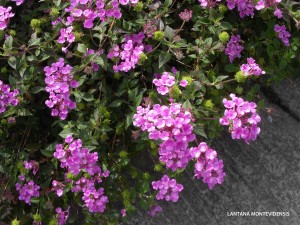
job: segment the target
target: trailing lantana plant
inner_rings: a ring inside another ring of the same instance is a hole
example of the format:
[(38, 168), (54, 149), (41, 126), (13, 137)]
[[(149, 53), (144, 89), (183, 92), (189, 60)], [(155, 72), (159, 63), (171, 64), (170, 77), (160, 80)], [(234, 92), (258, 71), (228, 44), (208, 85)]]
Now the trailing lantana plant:
[(226, 180), (226, 162), (213, 146), (213, 140), (223, 132), (229, 133), (234, 140), (239, 139), (249, 145), (264, 131), (260, 129), (260, 111), (264, 110), (260, 89), (267, 90), (272, 82), (299, 72), (299, 28), (300, 14), (298, 2), (289, 0), (158, 0), (46, 0), (42, 1), (24, 0), (0, 0), (0, 115), (1, 119), (0, 130), (0, 219), (3, 224), (60, 224), (115, 224), (124, 220), (138, 208), (146, 210), (151, 217), (164, 210), (160, 201), (180, 202), (180, 194), (186, 190), (180, 176), (184, 170), (193, 170), (195, 179), (212, 191), (222, 185), (231, 185)]

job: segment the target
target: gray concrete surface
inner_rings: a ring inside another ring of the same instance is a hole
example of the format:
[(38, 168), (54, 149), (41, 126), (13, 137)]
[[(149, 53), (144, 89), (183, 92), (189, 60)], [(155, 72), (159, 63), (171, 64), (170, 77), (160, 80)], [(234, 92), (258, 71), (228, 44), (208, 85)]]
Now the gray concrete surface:
[[(262, 93), (261, 97), (266, 99), (266, 110), (259, 112), (263, 119), (261, 126), (261, 133), (256, 141), (248, 145), (241, 141), (233, 141), (227, 133), (221, 138), (214, 142), (213, 146), (218, 152), (220, 158), (224, 160), (225, 170), (227, 175), (222, 186), (216, 186), (212, 192), (200, 181), (192, 179), (192, 174), (186, 173), (183, 180), (184, 190), (179, 201), (175, 203), (160, 202), (164, 212), (151, 219), (144, 211), (138, 211), (137, 215), (130, 218), (124, 225), (230, 225), (300, 225), (300, 125), (299, 121), (300, 115), (300, 79), (292, 81), (286, 81), (271, 89), (279, 99), (270, 101)], [(268, 212), (272, 211), (281, 212), (289, 212), (289, 216), (282, 217), (264, 216), (227, 216), (231, 212), (249, 212)]]

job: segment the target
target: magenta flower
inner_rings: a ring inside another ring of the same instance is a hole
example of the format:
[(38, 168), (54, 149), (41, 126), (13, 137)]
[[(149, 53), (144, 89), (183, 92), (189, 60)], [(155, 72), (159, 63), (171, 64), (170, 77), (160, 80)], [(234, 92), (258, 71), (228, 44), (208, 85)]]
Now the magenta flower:
[(263, 74), (265, 74), (265, 70), (264, 72), (255, 61), (254, 59), (250, 57), (250, 58), (247, 59), (247, 64), (242, 64), (242, 66), (240, 68), (243, 73), (243, 75), (248, 76), (254, 75), (255, 76), (259, 76)]
[(196, 161), (194, 168), (195, 178), (200, 179), (202, 179), (204, 183), (208, 184), (209, 189), (213, 189), (213, 187), (217, 184), (221, 184), (223, 181), (226, 174), (223, 170), (223, 161), (217, 159), (217, 152), (209, 147), (205, 142), (201, 142), (197, 147), (193, 147), (190, 149), (190, 153), (193, 158), (197, 160)]
[(181, 80), (179, 85), (182, 87), (186, 87), (188, 85), (188, 81), (187, 81), (183, 79), (184, 80)]
[(235, 58), (239, 58), (241, 57), (241, 53), (244, 49), (244, 48), (241, 43), (242, 43), (240, 36), (241, 35), (233, 35), (230, 40), (227, 44), (227, 46), (225, 50), (225, 54), (229, 56), (229, 57), (231, 64)]
[(11, 105), (16, 107), (19, 102), (17, 96), (19, 93), (18, 89), (13, 90), (15, 91), (10, 91), (10, 86), (8, 85), (3, 84), (3, 83), (0, 79), (0, 115), (4, 112), (6, 111), (7, 107)]
[[(122, 45), (121, 48), (117, 45), (112, 48), (109, 52), (107, 56), (107, 57), (111, 59), (115, 58), (119, 58), (120, 62), (116, 64), (113, 68), (115, 72), (122, 71), (127, 72), (130, 70), (135, 68), (137, 63), (139, 62), (140, 56), (144, 51), (145, 47), (143, 43), (145, 36), (143, 32), (139, 32), (141, 33), (129, 35), (125, 35), (125, 41)], [(149, 45), (147, 48), (149, 49)]]
[(55, 211), (57, 214), (56, 216), (58, 225), (62, 225), (66, 224), (69, 214), (69, 208), (71, 207), (68, 207), (66, 211), (61, 211), (63, 210), (59, 207), (55, 209)]
[(158, 213), (162, 211), (162, 210), (161, 206), (157, 205), (153, 205), (152, 207), (151, 205), (149, 212), (148, 210), (148, 215), (150, 215), (152, 217), (156, 216), (157, 214)]
[[(98, 157), (98, 153), (96, 152), (91, 153), (87, 148), (82, 147), (82, 141), (79, 139), (75, 140), (71, 135), (67, 135), (65, 139), (65, 144), (56, 144), (56, 150), (53, 155), (58, 159), (60, 163), (60, 167), (67, 169), (67, 173), (77, 176), (80, 177), (76, 182), (65, 178), (65, 182), (69, 183), (72, 182), (73, 186), (71, 190), (72, 192), (77, 193), (82, 192), (84, 204), (90, 212), (97, 212), (102, 213), (105, 209), (108, 202), (108, 198), (104, 194), (104, 188), (95, 188), (102, 182), (102, 178), (110, 176), (108, 170), (102, 172), (101, 168), (97, 165)], [(64, 183), (53, 180), (52, 185), (52, 191), (55, 191), (58, 196), (61, 196), (63, 193), (65, 184)], [(88, 178), (81, 176), (83, 174), (87, 175), (90, 177)]]
[(201, 5), (203, 8), (210, 8), (215, 7), (217, 3), (221, 1), (222, 0), (198, 0), (198, 1)]
[(274, 29), (278, 36), (282, 41), (285, 46), (289, 46), (289, 44), (290, 46), (289, 39), (291, 35), (287, 30), (285, 25), (279, 26), (281, 25), (276, 24), (274, 28)]
[(193, 132), (193, 128), (191, 124), (192, 116), (190, 112), (183, 108), (181, 104), (171, 103), (169, 107), (163, 105), (155, 104), (151, 110), (149, 105), (145, 109), (141, 106), (137, 107), (137, 113), (133, 116), (134, 120), (133, 122), (134, 126), (141, 127), (142, 131), (149, 131), (149, 138), (153, 140), (161, 140), (162, 142), (159, 146), (159, 158), (162, 162), (166, 163), (166, 167), (175, 171), (180, 168), (183, 170), (191, 159), (188, 148), (188, 143), (193, 141), (195, 139), (195, 135)]
[(229, 130), (233, 139), (244, 139), (247, 144), (252, 140), (252, 141), (256, 140), (257, 136), (260, 132), (260, 128), (256, 126), (261, 120), (260, 116), (256, 113), (256, 109), (257, 105), (253, 102), (245, 101), (241, 98), (236, 97), (234, 94), (230, 94), (231, 100), (223, 99), (223, 103), (226, 109), (224, 113), (224, 117), (220, 118), (220, 124), (225, 126), (229, 126)]
[(175, 77), (171, 75), (167, 72), (164, 72), (160, 78), (158, 80), (157, 78), (153, 79), (153, 82), (157, 88), (158, 93), (162, 95), (167, 95), (165, 94), (169, 93), (170, 89), (175, 83)]
[(11, 12), (12, 8), (11, 6), (10, 8), (10, 6), (6, 8), (7, 7), (0, 6), (0, 30), (4, 30), (6, 28), (9, 21), (15, 14)]
[(22, 185), (18, 183), (16, 183), (16, 189), (19, 193), (19, 200), (23, 200), (26, 203), (30, 205), (31, 205), (31, 201), (30, 201), (32, 197), (39, 197), (40, 194), (38, 190), (40, 189), (40, 186), (36, 185), (33, 180), (30, 180), (29, 182)]
[(53, 116), (59, 116), (61, 120), (65, 120), (68, 114), (68, 112), (76, 107), (76, 103), (70, 99), (70, 87), (75, 88), (78, 86), (78, 82), (73, 79), (73, 75), (71, 74), (72, 66), (64, 64), (64, 59), (60, 58), (58, 62), (52, 63), (51, 67), (47, 66), (44, 69), (45, 74), (46, 76), (45, 80), (46, 86), (45, 90), (49, 93), (49, 99), (44, 102), (48, 107), (52, 109), (50, 114)]
[(156, 199), (159, 200), (163, 200), (177, 202), (179, 198), (179, 193), (183, 190), (183, 186), (182, 185), (177, 183), (175, 179), (171, 179), (166, 175), (165, 175), (160, 179), (162, 180), (154, 181), (152, 182), (152, 186), (154, 190), (158, 190), (158, 192), (156, 195)]
[(250, 16), (253, 17), (254, 15), (254, 10), (255, 6), (252, 0), (227, 0), (227, 7), (231, 10), (237, 7), (237, 8), (239, 12), (240, 17), (243, 18), (246, 16)]

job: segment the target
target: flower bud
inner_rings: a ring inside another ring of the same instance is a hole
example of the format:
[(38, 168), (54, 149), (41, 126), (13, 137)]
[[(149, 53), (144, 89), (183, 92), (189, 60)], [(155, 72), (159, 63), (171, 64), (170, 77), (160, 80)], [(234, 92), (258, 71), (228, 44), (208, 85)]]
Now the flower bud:
[(219, 34), (219, 40), (221, 40), (223, 42), (227, 42), (229, 39), (229, 34), (227, 32), (223, 31), (223, 32)]
[(1, 73), (7, 73), (8, 71), (6, 67), (2, 67), (4, 68), (1, 68)]
[(220, 4), (218, 8), (220, 13), (223, 14), (225, 14), (228, 10), (228, 9), (224, 4)]
[(10, 30), (9, 33), (11, 36), (15, 36), (16, 35), (16, 31), (14, 30)]
[(126, 158), (128, 154), (127, 152), (123, 150), (123, 152), (122, 150), (119, 154), (120, 158)]
[(12, 222), (11, 220), (11, 225), (20, 225), (20, 221), (16, 219), (15, 218)]
[(51, 8), (50, 15), (54, 17), (57, 17), (59, 14), (59, 9), (55, 8)]
[(161, 41), (164, 37), (164, 32), (160, 31), (155, 31), (153, 37), (153, 39), (157, 41)]
[(245, 81), (247, 77), (245, 75), (244, 76), (242, 71), (238, 71), (240, 72), (237, 72), (235, 76), (235, 80), (238, 82), (245, 82)]
[(213, 109), (214, 105), (211, 99), (207, 99), (209, 100), (204, 101), (204, 107), (207, 109)]
[(41, 23), (42, 22), (38, 19), (32, 19), (30, 23), (30, 26), (34, 29), (36, 29), (40, 27)]
[(34, 214), (33, 216), (34, 222), (41, 222), (42, 219), (40, 215), (38, 214)]
[(135, 4), (134, 9), (136, 11), (142, 11), (143, 10), (143, 6), (144, 6), (142, 2), (137, 2), (139, 3)]
[(162, 166), (159, 164), (155, 164), (154, 169), (155, 172), (160, 172), (162, 170)]

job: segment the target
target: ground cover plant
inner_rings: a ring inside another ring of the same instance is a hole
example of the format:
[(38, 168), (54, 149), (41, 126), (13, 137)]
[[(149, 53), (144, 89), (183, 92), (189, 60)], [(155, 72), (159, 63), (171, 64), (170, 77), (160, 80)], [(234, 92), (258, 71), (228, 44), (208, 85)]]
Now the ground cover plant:
[(186, 169), (194, 171), (194, 179), (205, 184), (212, 191), (226, 181), (226, 167), (218, 153), (211, 145), (214, 138), (220, 137), (222, 132), (229, 132), (232, 138), (250, 145), (260, 133), (260, 111), (264, 110), (264, 101), (259, 97), (260, 90), (268, 90), (270, 85), (299, 72), (300, 22), (300, 2), (287, 0), (163, 0), (159, 1), (145, 0), (0, 0), (0, 157), (0, 224), (116, 224), (123, 221), (139, 207), (147, 211), (150, 217), (162, 211), (161, 201), (180, 202), (180, 192), (184, 191), (184, 185), (181, 181), (182, 172)]

